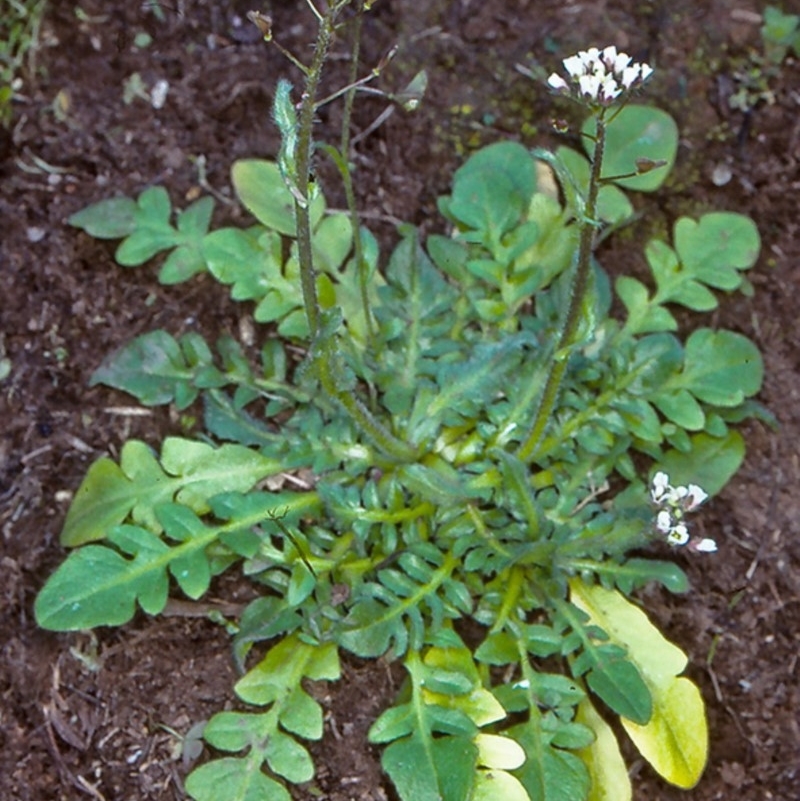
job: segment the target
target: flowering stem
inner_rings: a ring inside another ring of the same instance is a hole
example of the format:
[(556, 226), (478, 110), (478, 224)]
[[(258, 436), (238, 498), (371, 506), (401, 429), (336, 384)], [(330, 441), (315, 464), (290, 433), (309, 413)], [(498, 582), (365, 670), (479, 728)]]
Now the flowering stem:
[(358, 4), (354, 27), (350, 82), (346, 92), (341, 136), (340, 151), (344, 167), (342, 174), (347, 205), (350, 212), (353, 235), (354, 256), (358, 268), (359, 286), (362, 306), (368, 333), (371, 339), (375, 339), (375, 333), (368, 291), (368, 265), (365, 258), (351, 172), (349, 166), (350, 144), (350, 127), (353, 104), (358, 84), (372, 79), (377, 73), (367, 76), (362, 82), (356, 81), (364, 12), (364, 2)]
[(411, 446), (395, 437), (382, 422), (376, 419), (354, 393), (340, 387), (334, 372), (338, 360), (334, 334), (322, 332), (322, 313), (317, 295), (311, 235), (309, 186), (313, 145), (312, 133), (318, 86), (338, 14), (352, 0), (336, 0), (321, 17), (313, 59), (308, 71), (298, 117), (298, 139), (295, 154), (297, 175), (295, 209), (299, 267), (304, 304), (312, 341), (317, 340), (314, 364), (317, 376), (326, 395), (348, 414), (364, 434), (372, 440), (385, 454), (398, 461), (409, 461), (415, 458), (416, 452)]
[(298, 197), (295, 202), (295, 210), (300, 274), (304, 305), (312, 338), (318, 333), (321, 315), (317, 293), (312, 251), (309, 200), (309, 182), (312, 150), (313, 146), (312, 133), (317, 91), (339, 7), (333, 4), (320, 22), (312, 64), (308, 70), (299, 113), (298, 138), (296, 151), (297, 187)]
[(605, 108), (601, 108), (597, 114), (594, 155), (584, 215), (581, 225), (577, 264), (570, 284), (567, 310), (544, 387), (540, 397), (533, 423), (518, 452), (518, 458), (528, 460), (535, 454), (557, 401), (559, 391), (568, 365), (570, 350), (577, 340), (583, 304), (589, 287), (591, 270), (591, 257), (596, 227), (597, 198), (601, 182), (601, 174), (606, 135)]

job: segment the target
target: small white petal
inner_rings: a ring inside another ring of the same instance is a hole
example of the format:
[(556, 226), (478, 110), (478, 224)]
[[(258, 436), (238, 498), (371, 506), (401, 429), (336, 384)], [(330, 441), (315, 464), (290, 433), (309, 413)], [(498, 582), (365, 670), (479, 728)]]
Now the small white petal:
[(662, 471), (658, 471), (652, 479), (651, 496), (654, 502), (657, 503), (662, 499), (669, 486), (669, 475)]
[(679, 546), (685, 545), (689, 540), (689, 535), (688, 530), (684, 524), (678, 524), (672, 528), (666, 540), (672, 545)]
[(592, 47), (585, 51), (581, 51), (578, 55), (586, 65), (590, 67), (598, 61), (600, 57), (600, 52), (597, 47)]
[(713, 539), (705, 538), (698, 541), (693, 542), (692, 547), (693, 550), (700, 552), (712, 553), (718, 550), (716, 542)]
[(613, 77), (609, 72), (602, 81), (601, 88), (603, 100), (611, 101), (621, 94), (622, 91)]
[(562, 63), (568, 74), (573, 78), (578, 78), (585, 73), (585, 64), (578, 54), (564, 59)]
[(643, 81), (647, 79), (653, 73), (653, 69), (646, 63), (643, 63), (640, 65), (641, 69), (641, 80)]
[(671, 531), (673, 524), (672, 517), (668, 511), (663, 510), (658, 513), (656, 520), (656, 526), (658, 530), (667, 535)]
[(638, 79), (641, 71), (641, 64), (636, 63), (625, 68), (622, 73), (621, 82), (626, 89), (629, 89), (634, 82)]
[(608, 67), (612, 68), (615, 61), (617, 57), (617, 51), (615, 46), (612, 45), (605, 48), (602, 52), (602, 56), (603, 60)]
[(562, 77), (555, 73), (554, 73), (549, 76), (547, 83), (550, 87), (556, 90), (563, 90), (568, 88), (568, 84)]
[(665, 488), (669, 485), (669, 478), (668, 474), (663, 471), (658, 471), (653, 478), (652, 482), (654, 487), (658, 487)]
[(686, 510), (689, 511), (694, 509), (701, 504), (708, 498), (708, 494), (700, 487), (691, 483), (688, 487), (688, 493), (687, 497)]
[(595, 100), (597, 99), (601, 81), (600, 77), (596, 75), (582, 75), (579, 79), (579, 84), (581, 93), (590, 99)]
[(612, 67), (613, 71), (618, 74), (623, 72), (627, 68), (631, 61), (631, 57), (623, 52), (617, 54)]

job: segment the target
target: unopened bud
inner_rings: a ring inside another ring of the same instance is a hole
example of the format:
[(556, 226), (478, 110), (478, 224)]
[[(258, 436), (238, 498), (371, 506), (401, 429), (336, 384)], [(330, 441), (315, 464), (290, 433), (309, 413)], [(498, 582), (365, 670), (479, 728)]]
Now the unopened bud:
[(667, 165), (667, 161), (661, 159), (657, 160), (653, 160), (645, 157), (637, 158), (635, 162), (637, 174), (646, 174), (653, 170)]

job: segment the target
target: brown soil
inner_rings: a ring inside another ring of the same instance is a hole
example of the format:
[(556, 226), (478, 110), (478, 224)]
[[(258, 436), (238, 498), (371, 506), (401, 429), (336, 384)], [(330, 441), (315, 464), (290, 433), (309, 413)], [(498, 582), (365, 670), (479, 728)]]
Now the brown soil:
[[(75, 2), (52, 0), (45, 21), (38, 79), (27, 82), (11, 137), (0, 137), (0, 329), (13, 370), (0, 387), (0, 514), (3, 584), (0, 602), (0, 798), (18, 801), (183, 799), (181, 780), (193, 756), (191, 727), (232, 701), (234, 674), (226, 634), (206, 619), (177, 614), (89, 635), (52, 635), (35, 628), (32, 598), (64, 555), (57, 538), (69, 498), (92, 461), (134, 435), (156, 446), (167, 432), (181, 431), (181, 420), (161, 409), (142, 417), (124, 411), (131, 399), (86, 383), (102, 356), (137, 334), (162, 326), (177, 334), (194, 327), (213, 340), (222, 332), (236, 333), (248, 310), (234, 305), (212, 281), (200, 279), (176, 288), (159, 287), (153, 266), (127, 272), (113, 264), (113, 245), (97, 242), (63, 224), (68, 215), (113, 193), (136, 194), (150, 184), (164, 184), (178, 206), (199, 189), (195, 157), (205, 156), (209, 184), (228, 194), (230, 165), (237, 157), (274, 155), (279, 141), (268, 116), (276, 77), (300, 75), (241, 22), (252, 0), (170, 0), (160, 21), (147, 3), (85, 0), (79, 5), (90, 21), (78, 20)], [(634, 757), (636, 799), (756, 800), (800, 798), (800, 698), (798, 661), (800, 606), (800, 363), (797, 189), (800, 185), (800, 65), (787, 59), (771, 83), (775, 103), (761, 102), (747, 115), (729, 110), (735, 63), (759, 45), (756, 0), (599, 0), (585, 4), (563, 0), (379, 0), (365, 26), (363, 62), (366, 71), (396, 42), (402, 49), (380, 82), (388, 89), (401, 88), (423, 66), (429, 70), (429, 95), (413, 116), (398, 111), (358, 146), (358, 201), (385, 242), (391, 242), (393, 219), (440, 226), (434, 204), (467, 151), (483, 143), (511, 137), (533, 146), (549, 135), (549, 119), (566, 111), (514, 65), (556, 67), (558, 58), (590, 45), (614, 43), (659, 68), (647, 97), (677, 117), (682, 133), (677, 172), (658, 199), (635, 199), (662, 230), (681, 213), (725, 208), (751, 214), (763, 235), (763, 255), (752, 275), (754, 299), (728, 298), (713, 323), (743, 331), (763, 348), (768, 372), (761, 399), (781, 421), (778, 434), (756, 422), (745, 426), (749, 452), (743, 470), (702, 516), (703, 533), (720, 541), (720, 554), (686, 566), (694, 586), (687, 597), (648, 592), (647, 606), (669, 637), (691, 654), (689, 675), (700, 684), (708, 704), (711, 739), (710, 765), (698, 788), (685, 794), (668, 787)], [(349, 661), (342, 681), (319, 691), (327, 712), (327, 738), (314, 749), (319, 776), (299, 798), (382, 799), (392, 796), (364, 733), (397, 689), (398, 673), (386, 665)], [(272, 4), (280, 43), (304, 56), (314, 35), (307, 5), (299, 0)], [(160, 77), (169, 80), (169, 97), (160, 111), (141, 99), (123, 103), (123, 83), (137, 71), (148, 88)], [(615, 270), (641, 270), (640, 248), (619, 241), (603, 258)], [(364, 131), (385, 107), (373, 97), (358, 104), (354, 129)], [(335, 138), (340, 111), (334, 104), (320, 114), (319, 137)], [(230, 601), (248, 592), (231, 577), (215, 587), (215, 596)], [(328, 78), (333, 89), (344, 80), (345, 61), (334, 58)], [(718, 187), (710, 177), (722, 164), (732, 178)], [(334, 176), (322, 171), (329, 197), (337, 198)], [(146, 30), (153, 42), (136, 50), (135, 35)], [(218, 206), (216, 222), (235, 219), (236, 212)]]

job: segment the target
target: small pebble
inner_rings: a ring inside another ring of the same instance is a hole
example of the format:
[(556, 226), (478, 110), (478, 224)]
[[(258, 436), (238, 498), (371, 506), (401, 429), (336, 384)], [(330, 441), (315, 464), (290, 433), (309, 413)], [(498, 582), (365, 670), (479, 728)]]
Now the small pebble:
[(163, 79), (159, 79), (152, 88), (151, 93), (151, 104), (154, 109), (161, 109), (165, 104), (169, 88), (169, 84), (167, 80)]
[(719, 164), (714, 167), (711, 176), (712, 183), (716, 186), (720, 187), (729, 183), (733, 177), (733, 173), (729, 165), (725, 164)]

